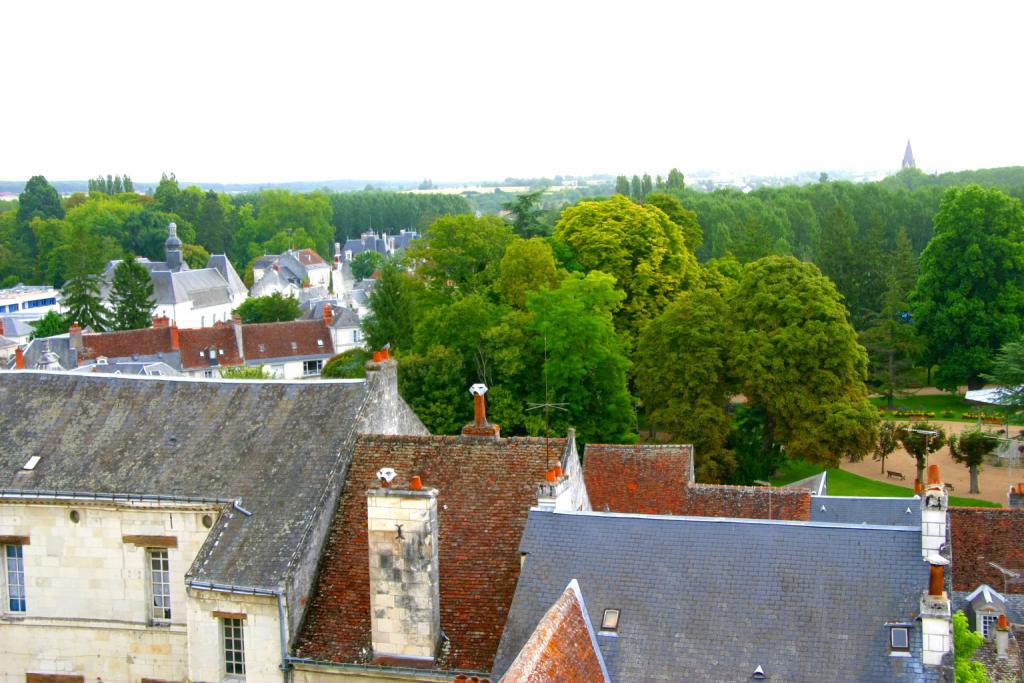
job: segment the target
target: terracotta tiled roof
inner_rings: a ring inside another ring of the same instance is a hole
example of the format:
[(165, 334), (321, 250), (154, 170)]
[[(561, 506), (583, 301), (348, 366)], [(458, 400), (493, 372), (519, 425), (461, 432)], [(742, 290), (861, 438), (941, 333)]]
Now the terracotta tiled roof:
[[(239, 356), (235, 332), (232, 325), (226, 324), (207, 328), (180, 329), (179, 333), (181, 344), (181, 364), (183, 369), (187, 370), (192, 369), (241, 365), (244, 360)], [(211, 349), (217, 349), (216, 363), (211, 366), (209, 354)]]
[(129, 357), (134, 354), (143, 355), (154, 355), (158, 353), (167, 353), (173, 351), (171, 327), (157, 327), (123, 331), (87, 334), (82, 334), (83, 346), (82, 359), (93, 359), (100, 356), (111, 358)]
[(285, 357), (322, 355), (328, 357), (334, 354), (330, 332), (323, 320), (301, 320), (299, 321), (257, 324), (248, 324), (243, 326), (243, 338), (244, 354), (247, 361)]
[(326, 262), (316, 252), (308, 248), (297, 250), (296, 255), (297, 260), (304, 266), (321, 265), (326, 265)]
[(621, 445), (587, 444), (584, 460), (584, 476), (592, 510), (622, 513), (775, 519), (807, 521), (810, 517), (811, 492), (801, 489), (696, 484), (691, 481), (692, 445)]
[[(1024, 509), (964, 508), (950, 508), (949, 513), (951, 528), (953, 589), (957, 591), (971, 591), (984, 583), (1000, 591), (1004, 591), (1004, 574), (988, 563), (993, 562), (1010, 571), (1024, 574)], [(1009, 593), (1024, 593), (1024, 583), (1006, 583), (1005, 590)]]
[(587, 444), (584, 456), (584, 477), (592, 510), (644, 514), (683, 514), (685, 489), (691, 480), (692, 464), (692, 445), (623, 445)]
[(503, 677), (500, 683), (538, 683), (552, 681), (563, 683), (599, 683), (609, 681), (602, 657), (584, 607), (578, 586), (574, 580), (544, 616)]
[(399, 474), (394, 486), (405, 486), (413, 475), (420, 475), (424, 486), (438, 489), (441, 627), (450, 639), (449, 667), (490, 672), (520, 571), (519, 543), (529, 508), (536, 504), (536, 486), (565, 449), (566, 439), (509, 438), (505, 439), (441, 436), (408, 437), (363, 435), (358, 438), (343, 493), (322, 558), (319, 581), (297, 643), (298, 656), (333, 662), (368, 662), (371, 638), (368, 563), (366, 490), (379, 485), (375, 472), (382, 467), (393, 467)]

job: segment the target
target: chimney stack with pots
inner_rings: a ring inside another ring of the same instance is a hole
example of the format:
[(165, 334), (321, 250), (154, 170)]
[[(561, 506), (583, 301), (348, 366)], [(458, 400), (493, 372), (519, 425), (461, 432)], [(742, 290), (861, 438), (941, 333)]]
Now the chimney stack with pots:
[(20, 347), (18, 347), (15, 352), (15, 368), (21, 370), (25, 369), (25, 362), (23, 349)]
[(175, 322), (170, 325), (170, 345), (172, 351), (180, 351), (180, 337), (179, 330)]
[(948, 522), (947, 516), (948, 496), (937, 465), (930, 465), (927, 470), (926, 480), (921, 501), (921, 538), (922, 556), (929, 565), (929, 583), (920, 600), (920, 617), (922, 625), (922, 662), (927, 665), (941, 665), (945, 657), (952, 649), (951, 603), (945, 588), (945, 568), (950, 561), (941, 554), (946, 545)]
[(330, 327), (333, 323), (333, 309), (330, 303), (325, 302), (323, 306), (323, 319), (326, 326)]
[(488, 390), (487, 385), (480, 383), (470, 386), (470, 392), (474, 399), (474, 422), (463, 427), (462, 432), (462, 436), (487, 437), (492, 437), (496, 438), (500, 437), (500, 429), (499, 425), (488, 423), (486, 415), (486, 400), (485, 396)]
[(997, 650), (997, 655), (1000, 659), (1004, 659), (1008, 658), (1008, 654), (1009, 634), (1010, 630), (1008, 620), (1005, 614), (1000, 614), (998, 618), (995, 635), (996, 646)]
[(1008, 497), (1008, 508), (1024, 508), (1024, 483), (1018, 483), (1010, 487)]
[(367, 500), (372, 649), (374, 658), (384, 657), (432, 661), (437, 654), (441, 639), (439, 581), (437, 489), (424, 488), (420, 477), (413, 477), (409, 487), (383, 486), (385, 477), (381, 477), (382, 487), (367, 490)]
[(537, 485), (538, 507), (543, 510), (560, 512), (574, 510), (572, 490), (569, 476), (565, 473), (560, 465), (556, 465), (548, 470), (545, 474), (545, 480)]
[(82, 352), (83, 347), (82, 330), (76, 321), (69, 326), (68, 332), (69, 336), (69, 343), (70, 347), (78, 352)]
[(152, 319), (152, 328), (164, 328), (169, 327), (170, 321), (167, 316), (154, 316)]
[(397, 362), (391, 358), (389, 347), (372, 352), (372, 359), (365, 364), (367, 385), (370, 391), (367, 414), (370, 416), (371, 424), (366, 425), (366, 431), (377, 434), (390, 434), (409, 433), (401, 431), (407, 427), (398, 392)]
[(927, 471), (927, 483), (924, 488), (921, 499), (921, 531), (922, 557), (926, 558), (933, 554), (938, 554), (947, 541), (947, 522), (948, 496), (944, 485), (942, 484), (938, 466), (930, 465)]

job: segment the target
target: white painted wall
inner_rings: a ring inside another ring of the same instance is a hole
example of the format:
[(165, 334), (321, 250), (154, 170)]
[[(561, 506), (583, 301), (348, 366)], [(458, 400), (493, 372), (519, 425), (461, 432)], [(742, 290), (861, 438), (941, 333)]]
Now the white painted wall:
[(280, 642), (280, 625), (276, 596), (250, 596), (188, 589), (188, 674), (191, 681), (220, 681), (225, 678), (222, 645), (222, 621), (214, 612), (240, 613), (245, 615), (243, 630), (246, 672), (245, 679), (246, 683), (281, 683), (282, 677), (279, 667), (281, 661)]

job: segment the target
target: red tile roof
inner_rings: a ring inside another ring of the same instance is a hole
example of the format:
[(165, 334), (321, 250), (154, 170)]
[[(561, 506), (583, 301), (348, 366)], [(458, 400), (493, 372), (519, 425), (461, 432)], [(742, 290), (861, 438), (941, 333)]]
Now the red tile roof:
[(625, 445), (587, 444), (584, 456), (584, 477), (591, 506), (594, 511), (646, 514), (683, 514), (685, 489), (690, 481), (692, 445)]
[(591, 626), (588, 621), (574, 581), (547, 612), (502, 678), (500, 683), (540, 683), (554, 681), (561, 683), (599, 683), (608, 681), (601, 654), (596, 644)]
[[(180, 329), (179, 333), (181, 344), (180, 352), (182, 369), (187, 370), (192, 369), (241, 365), (244, 360), (239, 356), (235, 332), (233, 326), (228, 324), (205, 328)], [(217, 349), (217, 365), (211, 366), (209, 358), (211, 349)]]
[(295, 252), (297, 260), (302, 264), (306, 266), (313, 265), (326, 265), (326, 262), (314, 251), (308, 248), (304, 248)]
[(322, 355), (326, 358), (334, 354), (330, 332), (323, 319), (259, 324), (248, 324), (243, 326), (243, 342), (244, 354), (247, 361), (287, 357)]
[(584, 477), (592, 510), (619, 513), (777, 519), (807, 521), (810, 516), (811, 494), (807, 490), (701, 484), (691, 483), (692, 445), (621, 445), (587, 444), (584, 457)]
[(1024, 509), (968, 508), (949, 508), (949, 515), (951, 528), (953, 589), (959, 591), (972, 591), (984, 582), (996, 590), (1017, 594), (1024, 593), (1024, 583), (1004, 583), (1004, 574), (988, 563), (993, 562), (1010, 571), (1024, 573)]
[(166, 327), (99, 333), (86, 333), (82, 335), (83, 347), (81, 359), (85, 360), (99, 357), (118, 358), (129, 357), (134, 354), (145, 355), (154, 355), (158, 353), (167, 353), (173, 351), (171, 327)]
[(518, 579), (520, 567), (519, 544), (529, 508), (536, 504), (536, 487), (552, 463), (562, 456), (566, 439), (513, 438), (493, 439), (455, 436), (359, 436), (356, 444), (345, 487), (321, 561), (319, 580), (297, 643), (298, 656), (334, 662), (367, 662), (371, 643), (366, 490), (379, 485), (374, 472), (383, 467), (392, 467), (399, 473), (395, 486), (406, 486), (413, 475), (420, 475), (424, 487), (438, 488), (441, 627), (450, 639), (451, 648), (447, 663), (451, 668), (490, 671)]

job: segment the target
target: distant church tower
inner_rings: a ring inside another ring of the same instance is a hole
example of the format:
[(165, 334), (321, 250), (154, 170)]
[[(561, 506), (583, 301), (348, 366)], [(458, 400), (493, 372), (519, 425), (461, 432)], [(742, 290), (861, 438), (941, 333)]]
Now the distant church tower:
[(913, 155), (910, 141), (908, 141), (902, 163), (901, 169), (916, 168), (916, 166)]

